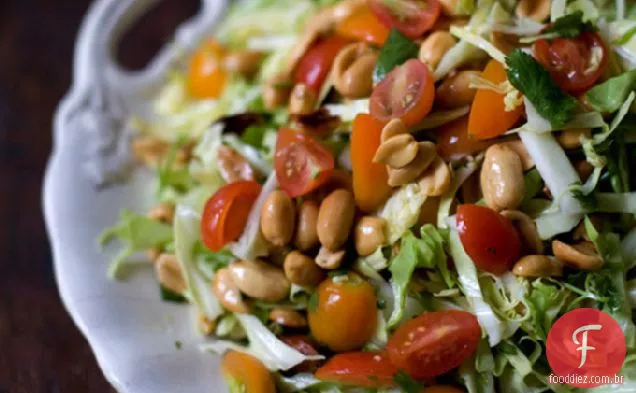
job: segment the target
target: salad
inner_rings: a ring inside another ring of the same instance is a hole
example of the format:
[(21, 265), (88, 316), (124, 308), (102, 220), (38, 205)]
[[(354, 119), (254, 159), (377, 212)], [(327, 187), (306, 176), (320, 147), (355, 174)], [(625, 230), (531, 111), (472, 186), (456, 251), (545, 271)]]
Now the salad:
[(592, 392), (636, 392), (636, 216), (636, 178), (630, 170), (636, 163), (636, 3), (623, 0), (249, 0), (236, 3), (213, 35), (176, 65), (155, 99), (151, 112), (129, 119), (139, 132), (132, 142), (133, 154), (156, 174), (156, 206), (144, 215), (124, 210), (117, 225), (105, 231), (100, 241), (118, 240), (125, 246), (109, 267), (110, 277), (121, 278), (133, 255), (144, 251), (154, 267), (160, 295), (166, 301), (189, 303), (197, 313), (202, 349), (222, 355), (221, 369), (231, 392), (386, 393), (576, 392), (579, 388), (551, 383), (545, 343), (552, 324), (564, 313), (582, 307), (601, 309), (617, 321), (626, 338), (627, 354), (621, 373), (625, 384), (598, 386)]

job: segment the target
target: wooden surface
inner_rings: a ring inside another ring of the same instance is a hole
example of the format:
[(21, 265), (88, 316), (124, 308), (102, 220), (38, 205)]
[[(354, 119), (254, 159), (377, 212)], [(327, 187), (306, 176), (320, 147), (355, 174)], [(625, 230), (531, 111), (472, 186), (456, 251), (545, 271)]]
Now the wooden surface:
[[(103, 376), (86, 341), (75, 327), (60, 301), (53, 273), (50, 250), (43, 223), (41, 203), (41, 190), (43, 174), (51, 146), (51, 124), (54, 111), (59, 101), (69, 88), (74, 40), (82, 17), (91, 2), (87, 0), (0, 0), (0, 393), (91, 393), (114, 392)], [(155, 14), (157, 18), (136, 30), (136, 39), (124, 44), (119, 52), (126, 65), (140, 67), (167, 36), (174, 21), (183, 19), (196, 11), (196, 1), (167, 0)]]

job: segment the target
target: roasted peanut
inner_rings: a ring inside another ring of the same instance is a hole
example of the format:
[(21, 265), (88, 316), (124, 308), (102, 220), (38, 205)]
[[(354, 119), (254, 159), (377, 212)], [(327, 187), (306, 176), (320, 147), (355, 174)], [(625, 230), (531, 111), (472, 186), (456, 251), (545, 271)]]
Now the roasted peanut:
[(493, 31), (491, 34), (491, 41), (494, 46), (505, 54), (507, 55), (519, 46), (519, 38), (513, 35), (504, 33), (503, 32)]
[(322, 245), (330, 250), (335, 251), (339, 250), (347, 240), (352, 226), (355, 210), (355, 204), (353, 196), (350, 191), (342, 189), (338, 189), (329, 194), (320, 205), (317, 223), (317, 231), (319, 240)]
[(354, 235), (355, 247), (358, 254), (362, 256), (372, 255), (380, 246), (385, 244), (387, 240), (386, 235), (386, 220), (380, 217), (370, 216), (365, 216), (360, 219), (356, 225)]
[(242, 180), (255, 180), (255, 174), (253, 169), (247, 160), (233, 149), (225, 145), (221, 145), (218, 150), (217, 155), (217, 162), (220, 175), (226, 183), (233, 183)]
[(582, 143), (580, 138), (584, 136), (588, 138), (591, 137), (591, 129), (587, 128), (580, 128), (576, 129), (571, 129), (565, 130), (555, 133), (555, 137), (558, 143), (565, 149), (575, 149), (581, 147)]
[(552, 243), (552, 250), (557, 259), (569, 266), (581, 270), (596, 270), (602, 267), (603, 263), (602, 259), (598, 254), (593, 243), (585, 241), (570, 245), (558, 240), (554, 240)]
[(324, 272), (318, 267), (313, 259), (297, 251), (291, 251), (286, 257), (283, 266), (285, 275), (290, 282), (302, 286), (317, 286), (324, 278)]
[(178, 260), (174, 254), (162, 253), (157, 259), (154, 265), (157, 278), (161, 285), (173, 292), (180, 294), (185, 290), (187, 286), (182, 274)]
[(282, 270), (274, 266), (259, 260), (250, 261), (248, 260), (244, 260), (230, 264), (229, 270), (235, 283), (242, 292), (251, 297), (256, 299), (275, 302), (283, 300), (289, 295), (290, 289), (290, 284)]
[(515, 210), (521, 203), (523, 199), (525, 187), (522, 164), (519, 155), (510, 148), (500, 144), (497, 144), (490, 147), (486, 152), (480, 175), (480, 184), (487, 205), (497, 211), (505, 209), (510, 210)]
[(437, 221), (437, 215), (439, 208), (440, 198), (436, 197), (427, 197), (420, 209), (420, 214), (418, 218), (418, 224), (420, 225), (431, 224), (436, 225)]
[(373, 159), (373, 162), (379, 163), (383, 163), (395, 169), (403, 168), (414, 160), (419, 150), (419, 145), (414, 139), (411, 134), (402, 134), (390, 138), (379, 146)]
[(248, 303), (244, 300), (239, 288), (235, 282), (229, 268), (222, 268), (217, 271), (213, 278), (211, 286), (214, 294), (224, 308), (230, 311), (238, 313), (248, 313), (250, 309)]
[(291, 91), (291, 95), (289, 101), (289, 110), (290, 114), (308, 114), (313, 112), (317, 101), (317, 97), (315, 93), (304, 84), (296, 84)]
[(563, 271), (562, 264), (553, 257), (542, 255), (528, 255), (523, 257), (515, 263), (512, 270), (513, 274), (523, 277), (538, 277), (561, 276), (563, 275)]
[(215, 332), (217, 325), (217, 321), (208, 319), (205, 315), (201, 314), (199, 314), (198, 324), (199, 328), (199, 329), (205, 336), (209, 336), (213, 334)]
[(403, 185), (414, 181), (425, 171), (431, 166), (437, 156), (436, 152), (436, 148), (434, 144), (430, 142), (418, 142), (418, 153), (413, 161), (400, 169), (388, 168), (388, 184), (393, 187)]
[(378, 55), (368, 44), (361, 42), (351, 44), (343, 48), (334, 59), (333, 68), (332, 67), (334, 88), (345, 98), (354, 99), (368, 97), (372, 91), (373, 85), (372, 75)]
[(174, 216), (175, 211), (175, 207), (173, 203), (167, 202), (162, 202), (149, 210), (146, 217), (168, 224), (172, 224)]
[(320, 249), (318, 254), (315, 259), (316, 264), (320, 267), (324, 269), (331, 270), (339, 268), (343, 264), (345, 254), (345, 250), (336, 251), (332, 251), (326, 247), (322, 246)]
[(426, 171), (421, 176), (420, 180), (418, 181), (421, 193), (429, 197), (434, 197), (441, 196), (449, 190), (451, 183), (451, 174), (450, 169), (441, 157), (435, 156), (434, 160)]
[(317, 231), (317, 226), (319, 206), (314, 200), (304, 200), (298, 210), (298, 215), (296, 228), (293, 243), (296, 248), (302, 251), (308, 250), (314, 247), (319, 243)]
[(291, 239), (294, 233), (295, 215), (295, 210), (293, 202), (285, 192), (280, 190), (275, 190), (266, 199), (261, 209), (261, 217), (260, 221), (261, 227), (261, 231), (265, 239), (274, 245), (280, 247), (288, 243)]
[(396, 136), (409, 133), (409, 129), (401, 119), (397, 118), (392, 120), (384, 126), (381, 132), (381, 142), (383, 143), (387, 141), (393, 137)]
[(509, 219), (513, 224), (521, 235), (524, 247), (528, 254), (544, 254), (544, 245), (538, 233), (536, 225), (533, 219), (521, 211), (511, 210), (506, 210), (501, 212), (501, 215)]
[(580, 178), (582, 182), (588, 181), (587, 180), (593, 172), (594, 171), (594, 167), (587, 160), (583, 159), (578, 161), (574, 163), (574, 167)]
[(419, 54), (419, 60), (428, 66), (431, 70), (435, 70), (435, 69), (446, 52), (455, 45), (455, 40), (449, 32), (445, 31), (434, 31), (421, 43)]
[(307, 326), (307, 320), (303, 315), (296, 311), (284, 308), (275, 308), (270, 311), (269, 315), (269, 319), (282, 326), (293, 328), (301, 328)]
[(509, 148), (519, 155), (522, 165), (524, 172), (531, 169), (536, 165), (533, 159), (530, 155), (525, 146), (521, 140), (510, 140), (512, 141), (501, 142), (501, 144)]
[(479, 71), (470, 71), (459, 71), (452, 76), (445, 79), (436, 90), (435, 101), (440, 107), (449, 109), (456, 108), (472, 104), (473, 101), (476, 94), (476, 89), (470, 87), (471, 80), (474, 76), (479, 75)]
[(538, 22), (542, 22), (549, 16), (551, 8), (551, 0), (520, 0), (517, 6), (516, 11), (516, 15), (519, 17), (523, 17), (532, 19)]
[(289, 102), (289, 98), (291, 93), (291, 83), (288, 77), (282, 74), (280, 74), (265, 82), (263, 93), (263, 99), (264, 107), (268, 110), (273, 110), (277, 108), (285, 106)]
[(158, 259), (162, 252), (160, 248), (156, 247), (152, 247), (154, 248), (150, 248), (146, 249), (146, 255), (148, 259), (149, 260), (154, 263)]
[(260, 63), (264, 56), (262, 52), (251, 50), (241, 50), (239, 51), (231, 52), (224, 56), (222, 60), (222, 65), (227, 72), (238, 73), (248, 77), (254, 75), (260, 67)]

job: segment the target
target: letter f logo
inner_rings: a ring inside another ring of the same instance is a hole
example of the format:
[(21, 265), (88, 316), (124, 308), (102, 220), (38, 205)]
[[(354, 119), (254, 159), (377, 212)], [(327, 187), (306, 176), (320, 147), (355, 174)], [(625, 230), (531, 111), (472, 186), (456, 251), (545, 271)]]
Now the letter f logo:
[[(587, 345), (588, 331), (593, 330), (601, 330), (602, 325), (598, 324), (596, 325), (588, 325), (582, 326), (573, 332), (572, 339), (574, 343), (581, 346), (576, 349), (577, 351), (581, 351), (582, 355), (581, 358), (581, 362), (578, 368), (580, 368), (585, 364), (586, 360), (586, 355), (588, 350), (594, 350), (597, 348)], [(582, 333), (582, 342), (579, 342), (577, 338), (578, 333)]]

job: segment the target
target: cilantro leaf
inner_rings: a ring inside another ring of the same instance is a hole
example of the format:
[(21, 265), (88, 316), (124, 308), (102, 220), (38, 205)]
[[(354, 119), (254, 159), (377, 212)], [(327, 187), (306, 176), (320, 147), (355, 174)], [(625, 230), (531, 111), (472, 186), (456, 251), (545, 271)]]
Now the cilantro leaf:
[(552, 80), (549, 72), (544, 68), (531, 56), (519, 49), (516, 49), (506, 57), (506, 63), (508, 67), (507, 74), (510, 83), (517, 89), (522, 92), (527, 99), (534, 105), (538, 113), (549, 121), (554, 128), (562, 127), (569, 120), (573, 111), (578, 105), (576, 100), (572, 97), (564, 93)]
[(612, 113), (618, 110), (627, 98), (630, 92), (636, 89), (636, 70), (631, 70), (620, 75), (609, 79), (602, 83), (595, 86), (586, 93), (586, 97), (593, 108), (598, 111), (604, 113)]
[(406, 393), (419, 393), (423, 391), (423, 386), (418, 382), (412, 378), (402, 370), (399, 370), (393, 377), (394, 382), (399, 385), (402, 391)]
[(584, 22), (583, 19), (583, 11), (576, 11), (576, 12), (560, 17), (546, 29), (543, 33), (550, 36), (570, 38), (575, 38), (585, 31), (595, 31), (596, 29), (594, 25), (590, 21)]
[(419, 51), (419, 46), (408, 38), (403, 35), (396, 29), (392, 29), (385, 43), (380, 52), (373, 75), (374, 84), (379, 83), (391, 70), (412, 58), (417, 58)]

